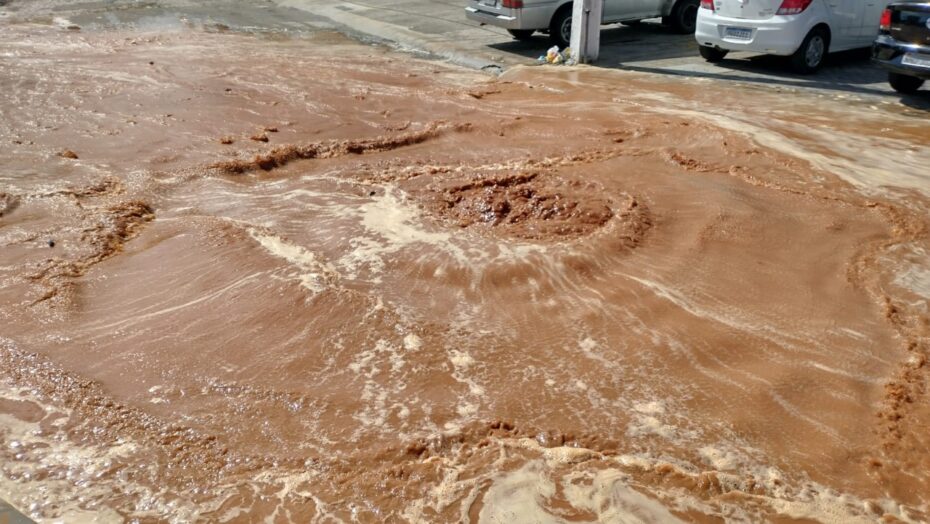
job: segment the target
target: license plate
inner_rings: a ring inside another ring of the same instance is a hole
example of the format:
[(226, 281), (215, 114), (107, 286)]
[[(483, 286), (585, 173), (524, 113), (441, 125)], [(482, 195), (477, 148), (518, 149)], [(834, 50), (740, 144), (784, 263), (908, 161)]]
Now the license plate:
[(741, 40), (747, 40), (751, 39), (752, 34), (752, 30), (748, 28), (736, 27), (727, 27), (725, 30), (725, 37)]
[(902, 59), (902, 64), (907, 65), (920, 67), (925, 68), (930, 68), (930, 56), (926, 57), (917, 55), (912, 53), (906, 53)]

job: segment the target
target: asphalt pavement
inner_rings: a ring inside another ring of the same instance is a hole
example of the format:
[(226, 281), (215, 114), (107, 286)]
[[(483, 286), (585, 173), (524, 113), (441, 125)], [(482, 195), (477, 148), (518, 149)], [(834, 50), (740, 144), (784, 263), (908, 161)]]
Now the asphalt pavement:
[(33, 521), (18, 511), (10, 505), (1, 500), (0, 501), (0, 524), (35, 524)]

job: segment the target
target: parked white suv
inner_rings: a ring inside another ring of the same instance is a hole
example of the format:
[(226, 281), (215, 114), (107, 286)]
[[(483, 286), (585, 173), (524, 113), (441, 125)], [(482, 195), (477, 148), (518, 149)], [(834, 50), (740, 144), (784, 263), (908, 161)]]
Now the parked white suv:
[(820, 67), (827, 53), (870, 46), (877, 34), (881, 15), (889, 0), (701, 0), (695, 36), (702, 56), (709, 62), (721, 61), (729, 51), (747, 51), (791, 57), (791, 65), (799, 73), (813, 73)]
[[(469, 0), (469, 5), (465, 8), (467, 19), (504, 28), (515, 38), (519, 40), (529, 39), (537, 31), (548, 33), (555, 44), (564, 47), (569, 45), (571, 29), (572, 7), (572, 0)], [(682, 33), (693, 33), (700, 0), (604, 0), (603, 24), (621, 23), (632, 24), (648, 18), (662, 17), (663, 23)]]

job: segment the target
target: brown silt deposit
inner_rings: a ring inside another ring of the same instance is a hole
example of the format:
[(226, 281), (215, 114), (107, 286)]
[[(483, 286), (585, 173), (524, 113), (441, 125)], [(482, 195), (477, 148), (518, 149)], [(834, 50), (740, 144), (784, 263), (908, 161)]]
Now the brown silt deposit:
[[(513, 68), (497, 78), (324, 34), (299, 39), (271, 38), (186, 26), (171, 32), (99, 31), (84, 23), (79, 33), (43, 25), (5, 24), (0, 40), (0, 320), (0, 496), (38, 520), (74, 522), (422, 522), (927, 521), (930, 517), (930, 365), (928, 198), (928, 126), (888, 110), (881, 125), (844, 105), (801, 97), (788, 108), (781, 94), (590, 68)], [(249, 134), (275, 133), (275, 144), (216, 138)], [(83, 162), (63, 162), (53, 155), (67, 146), (82, 152)], [(882, 167), (900, 160), (894, 179)]]

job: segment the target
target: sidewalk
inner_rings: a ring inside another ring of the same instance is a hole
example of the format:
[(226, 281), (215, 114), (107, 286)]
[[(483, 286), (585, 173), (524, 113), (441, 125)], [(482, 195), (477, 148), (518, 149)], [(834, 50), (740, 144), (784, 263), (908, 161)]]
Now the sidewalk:
[[(465, 18), (464, 6), (466, 2), (449, 0), (434, 2), (419, 0), (394, 1), (386, 0), (367, 0), (360, 2), (336, 2), (317, 0), (275, 0), (280, 6), (299, 9), (330, 20), (341, 31), (390, 43), (404, 50), (425, 52), (465, 66), (480, 69), (501, 69), (511, 65), (535, 63), (532, 59), (517, 53), (497, 51), (494, 46), (512, 41), (504, 29), (480, 25)], [(541, 38), (538, 47), (544, 46), (546, 42)]]
[[(674, 77), (690, 77), (746, 83), (758, 87), (790, 91), (810, 91), (818, 96), (855, 99), (877, 98), (891, 101), (901, 98), (887, 86), (886, 73), (869, 63), (867, 49), (831, 55), (825, 67), (817, 75), (805, 76), (794, 75), (780, 57), (733, 53), (721, 64), (708, 64), (699, 57), (693, 35), (676, 35), (653, 19), (635, 27), (609, 26), (602, 31), (602, 53), (597, 66)], [(389, 0), (334, 1), (312, 0), (273, 0), (280, 6), (298, 9), (329, 20), (336, 29), (358, 36), (391, 43), (404, 50), (426, 52), (465, 66), (497, 72), (517, 64), (534, 64), (551, 44), (541, 33), (532, 42), (516, 42), (503, 29), (480, 25), (465, 18), (465, 1)], [(910, 102), (930, 106), (930, 96), (923, 94), (911, 98)]]

